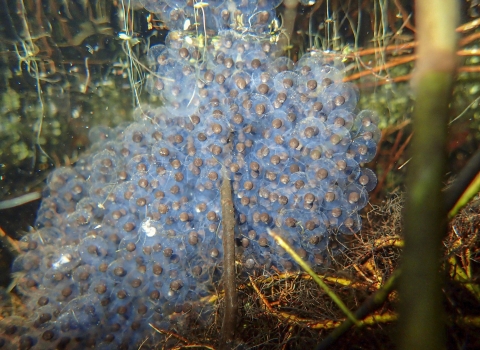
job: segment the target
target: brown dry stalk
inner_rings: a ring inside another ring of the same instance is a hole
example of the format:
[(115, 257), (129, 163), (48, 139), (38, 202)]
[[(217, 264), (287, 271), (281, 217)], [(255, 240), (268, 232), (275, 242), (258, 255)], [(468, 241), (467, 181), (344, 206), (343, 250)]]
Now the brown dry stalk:
[(413, 54), (407, 56), (395, 59), (385, 64), (372, 68), (368, 68), (365, 70), (355, 74), (353, 74), (345, 78), (344, 81), (348, 81), (355, 80), (359, 78), (370, 74), (374, 74), (374, 75), (378, 72), (406, 63), (414, 61), (417, 59), (417, 55)]
[(387, 167), (379, 181), (375, 189), (372, 194), (372, 197), (377, 196), (379, 192), (383, 187), (388, 175), (392, 170), (395, 165), (404, 153), (407, 146), (409, 145), (413, 135), (413, 133), (408, 136), (408, 137), (399, 149), (397, 150), (394, 149), (395, 153), (394, 157), (391, 158)]
[[(274, 281), (282, 281), (290, 279), (303, 280), (312, 280), (311, 276), (305, 273), (291, 273), (285, 272), (287, 273), (282, 273), (274, 275), (267, 277), (259, 277), (260, 282), (266, 284), (270, 283)], [(325, 281), (342, 286), (349, 287), (357, 289), (364, 289), (365, 285), (357, 281), (354, 281), (344, 276), (340, 277), (341, 276), (329, 276), (321, 274), (316, 274)]]
[(181, 342), (185, 344), (185, 345), (178, 346), (173, 349), (194, 348), (203, 348), (213, 350), (215, 350), (215, 348), (209, 345), (201, 344), (191, 344), (189, 340), (185, 338), (174, 332), (162, 329), (156, 327), (150, 323), (149, 325), (158, 333), (166, 335), (167, 337), (171, 337), (175, 338)]
[(22, 253), (22, 251), (20, 244), (22, 243), (13, 239), (5, 233), (5, 232), (0, 226), (0, 241), (2, 241), (7, 248), (8, 246), (9, 251), (17, 255)]
[(224, 253), (224, 264), (223, 279), (225, 294), (225, 308), (223, 317), (222, 332), (222, 342), (226, 349), (234, 340), (237, 321), (237, 312), (238, 308), (236, 284), (235, 263), (235, 241), (234, 232), (235, 222), (231, 183), (226, 174), (225, 166), (222, 170), (223, 174), (223, 182), (221, 188), (221, 198), (222, 218), (223, 234), (222, 238)]
[[(342, 320), (335, 320), (331, 319), (317, 320), (309, 318), (305, 318), (289, 313), (275, 310), (272, 305), (261, 291), (251, 276), (249, 277), (251, 285), (265, 307), (268, 313), (276, 317), (281, 322), (289, 324), (291, 326), (297, 325), (302, 327), (306, 327), (310, 329), (324, 330), (336, 328), (344, 321)], [(392, 312), (387, 312), (382, 314), (374, 314), (368, 316), (362, 320), (362, 325), (374, 325), (374, 324), (391, 322), (397, 320), (397, 315)]]

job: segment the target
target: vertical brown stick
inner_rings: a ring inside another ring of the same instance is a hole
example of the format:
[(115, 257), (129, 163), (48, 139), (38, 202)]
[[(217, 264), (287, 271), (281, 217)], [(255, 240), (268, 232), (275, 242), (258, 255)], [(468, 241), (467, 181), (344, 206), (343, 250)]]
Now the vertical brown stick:
[(237, 307), (238, 309), (237, 299), (235, 265), (235, 245), (234, 230), (235, 222), (231, 183), (227, 176), (227, 172), (224, 166), (222, 170), (223, 176), (223, 181), (221, 189), (222, 222), (223, 230), (223, 236), (222, 236), (224, 255), (224, 266), (223, 279), (225, 295), (225, 306), (222, 327), (222, 336), (221, 347), (225, 349), (231, 349), (234, 338), (237, 319)]
[(418, 41), (416, 70), (413, 78), (416, 91), (416, 98), (413, 124), (415, 132), (411, 146), (412, 160), (408, 166), (407, 195), (404, 224), (405, 244), (400, 282), (400, 300), (399, 349), (446, 349), (445, 336), (445, 326), (442, 299), (442, 279), (439, 272), (441, 256), (442, 240), (446, 233), (446, 213), (442, 191), (444, 175), (446, 170), (446, 141), (449, 104), (456, 65), (456, 34), (455, 29), (458, 19), (458, 0), (416, 0), (416, 24)]

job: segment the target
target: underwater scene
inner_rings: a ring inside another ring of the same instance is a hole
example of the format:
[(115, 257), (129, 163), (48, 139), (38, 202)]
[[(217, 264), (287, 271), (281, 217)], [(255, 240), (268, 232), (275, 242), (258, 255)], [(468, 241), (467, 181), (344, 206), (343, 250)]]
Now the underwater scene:
[[(327, 348), (326, 341), (349, 321), (357, 327), (335, 337), (335, 349), (394, 347), (398, 299), (395, 283), (402, 251), (405, 174), (409, 166), (416, 84), (413, 79), (416, 56), (415, 6), (413, 1), (215, 0), (129, 0), (65, 1), (1, 0), (0, 211), (0, 309), (0, 349), (270, 349)], [(471, 203), (451, 216), (441, 269), (447, 276), (444, 291), (449, 322), (448, 348), (474, 348), (480, 344), (479, 238), (479, 200), (473, 187)], [(479, 140), (479, 4), (465, 0), (460, 9), (458, 68), (449, 109), (448, 168), (443, 180), (447, 189), (475, 159)], [(382, 292), (384, 297), (377, 305), (369, 300)], [(369, 304), (366, 314), (354, 312)]]

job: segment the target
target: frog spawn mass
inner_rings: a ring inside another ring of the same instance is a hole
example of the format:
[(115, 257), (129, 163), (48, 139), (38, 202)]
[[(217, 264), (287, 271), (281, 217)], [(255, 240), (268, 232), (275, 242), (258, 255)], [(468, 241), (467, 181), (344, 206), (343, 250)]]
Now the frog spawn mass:
[(258, 271), (297, 271), (298, 267), (289, 255), (272, 240), (266, 229), (275, 229), (311, 266), (322, 266), (327, 258), (327, 246), (330, 234), (347, 235), (358, 232), (362, 226), (359, 211), (367, 204), (368, 194), (376, 185), (375, 173), (359, 165), (373, 160), (379, 139), (378, 116), (372, 111), (355, 112), (358, 94), (354, 86), (342, 82), (343, 75), (339, 65), (316, 52), (307, 54), (295, 64), (286, 57), (276, 58), (277, 48), (266, 38), (230, 30), (219, 33), (219, 37), (199, 48), (182, 32), (171, 32), (164, 45), (152, 47), (149, 55), (156, 72), (148, 80), (149, 91), (162, 97), (166, 104), (158, 110), (144, 106), (136, 111), (136, 122), (112, 130), (100, 127), (91, 131), (92, 150), (73, 167), (56, 169), (49, 177), (36, 222), (37, 231), (27, 235), (20, 241), (23, 252), (13, 263), (17, 290), (23, 295), (26, 310), (34, 310), (27, 321), (19, 315), (4, 319), (0, 325), (0, 348), (137, 349), (140, 343), (150, 347), (162, 337), (148, 325), (181, 332), (194, 323), (204, 323), (213, 309), (208, 299), (219, 285), (223, 259), (220, 190), (223, 176), (227, 176), (232, 186), (237, 227), (236, 234), (237, 255), (243, 275)]

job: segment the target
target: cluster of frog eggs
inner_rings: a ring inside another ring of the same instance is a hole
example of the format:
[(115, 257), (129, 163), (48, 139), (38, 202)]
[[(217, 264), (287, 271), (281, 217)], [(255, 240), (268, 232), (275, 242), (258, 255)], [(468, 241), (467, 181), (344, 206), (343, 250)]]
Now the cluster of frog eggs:
[(283, 0), (243, 0), (239, 1), (225, 0), (213, 0), (209, 1), (197, 0), (137, 0), (148, 11), (157, 15), (167, 26), (170, 30), (193, 31), (197, 34), (210, 34), (232, 29), (242, 33), (259, 34), (263, 34), (269, 31), (273, 20), (276, 18), (275, 9)]
[[(244, 245), (250, 247), (252, 239), (246, 239), (250, 231), (264, 233), (267, 227), (281, 227), (290, 235), (301, 234), (309, 239), (312, 234), (324, 235), (325, 230), (335, 228), (343, 234), (353, 234), (361, 228), (361, 222), (357, 212), (367, 204), (368, 194), (376, 185), (376, 178), (372, 170), (360, 168), (360, 164), (372, 161), (380, 137), (377, 114), (368, 110), (354, 113), (358, 97), (355, 87), (342, 81), (343, 74), (335, 62), (331, 63), (321, 54), (313, 52), (305, 55), (296, 65), (286, 57), (274, 58), (275, 48), (269, 41), (244, 37), (233, 31), (228, 31), (203, 51), (175, 33), (169, 35), (166, 46), (160, 45), (152, 48), (151, 57), (157, 66), (156, 74), (150, 77), (149, 90), (169, 102), (160, 115), (149, 117), (157, 124), (167, 116), (194, 126), (193, 132), (185, 131), (187, 127), (181, 126), (182, 131), (163, 140), (171, 155), (169, 159), (178, 159), (180, 153), (185, 159), (183, 166), (187, 173), (201, 178), (196, 181), (196, 190), (206, 192), (207, 185), (214, 188), (214, 196), (218, 194), (220, 167), (224, 166), (230, 170), (227, 175), (232, 181), (239, 223)], [(301, 244), (312, 259), (318, 251), (308, 244)], [(270, 249), (272, 245), (267, 237), (260, 235), (262, 244)]]
[(135, 123), (112, 130), (100, 128), (92, 130), (93, 150), (73, 167), (59, 169), (51, 173), (37, 219), (37, 231), (24, 237), (20, 245), (24, 252), (13, 262), (17, 288), (24, 296), (27, 310), (35, 310), (28, 323), (20, 315), (7, 318), (0, 323), (0, 348), (137, 349), (141, 342), (150, 347), (161, 336), (149, 326), (180, 331), (193, 322), (203, 322), (212, 310), (208, 300), (220, 281), (223, 260), (220, 189), (224, 176), (231, 181), (237, 223), (236, 242), (243, 273), (274, 268), (281, 271), (298, 269), (292, 258), (271, 239), (266, 229), (276, 229), (301, 257), (313, 265), (323, 265), (330, 233), (351, 234), (362, 228), (358, 211), (366, 205), (369, 193), (376, 185), (375, 173), (359, 165), (373, 159), (379, 138), (378, 117), (371, 111), (354, 112), (358, 96), (353, 86), (343, 83), (341, 69), (316, 52), (308, 54), (295, 64), (287, 58), (272, 58), (276, 48), (269, 41), (230, 31), (200, 48), (181, 33), (171, 32), (166, 46), (153, 47), (150, 54), (156, 68), (149, 81), (149, 90), (167, 101), (161, 109), (140, 108)]

